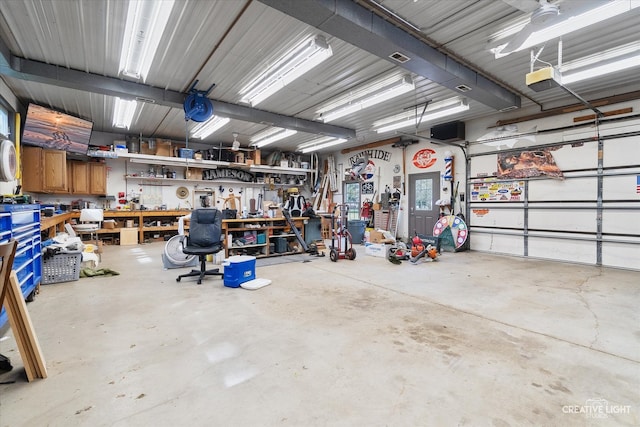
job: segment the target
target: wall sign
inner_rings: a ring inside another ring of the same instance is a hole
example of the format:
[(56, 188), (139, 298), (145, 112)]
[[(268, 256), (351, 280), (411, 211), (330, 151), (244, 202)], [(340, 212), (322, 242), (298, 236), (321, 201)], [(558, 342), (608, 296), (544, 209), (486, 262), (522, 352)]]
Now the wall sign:
[(361, 185), (361, 190), (362, 194), (373, 194), (374, 192), (374, 186), (373, 182), (363, 182)]
[(424, 169), (428, 168), (434, 165), (437, 159), (435, 156), (435, 151), (431, 149), (426, 148), (420, 150), (414, 155), (413, 159), (413, 163), (417, 168)]
[(370, 160), (373, 159), (377, 160), (381, 160), (389, 162), (391, 157), (392, 153), (384, 150), (379, 150), (366, 150), (359, 153), (349, 158), (349, 161), (351, 165), (355, 164), (360, 158), (366, 158)]
[(477, 181), (472, 183), (471, 200), (473, 202), (484, 201), (495, 201), (499, 202), (508, 201), (524, 201), (524, 181), (519, 181), (497, 182), (490, 178), (482, 181)]
[(239, 169), (225, 168), (219, 168), (217, 169), (210, 169), (203, 171), (203, 179), (207, 180), (224, 179), (235, 179), (244, 182), (254, 182), (255, 178), (254, 174)]

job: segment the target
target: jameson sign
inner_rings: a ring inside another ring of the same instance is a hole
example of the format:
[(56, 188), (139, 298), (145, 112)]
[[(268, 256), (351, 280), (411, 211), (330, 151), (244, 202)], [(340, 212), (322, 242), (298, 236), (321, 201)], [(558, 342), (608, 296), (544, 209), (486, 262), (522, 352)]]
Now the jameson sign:
[(355, 164), (359, 159), (364, 158), (370, 160), (381, 160), (389, 162), (391, 157), (391, 152), (383, 150), (379, 150), (375, 149), (376, 150), (366, 150), (359, 153), (354, 156), (350, 157), (349, 160), (350, 164)]
[(217, 169), (211, 169), (203, 171), (203, 179), (207, 180), (226, 179), (233, 179), (245, 182), (254, 182), (255, 178), (254, 174), (239, 169), (225, 168), (219, 168)]

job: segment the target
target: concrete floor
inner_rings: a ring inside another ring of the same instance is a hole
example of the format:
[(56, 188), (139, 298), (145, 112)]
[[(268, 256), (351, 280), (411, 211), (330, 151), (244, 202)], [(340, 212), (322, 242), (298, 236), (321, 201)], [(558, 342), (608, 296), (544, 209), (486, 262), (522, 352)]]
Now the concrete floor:
[(160, 258), (164, 243), (105, 248), (102, 266), (122, 272), (118, 277), (100, 277), (44, 286), (39, 296), (28, 306), (48, 368), (48, 378), (28, 383), (11, 332), (0, 342), (0, 352), (10, 357), (15, 369), (0, 376), (0, 391), (0, 426), (550, 426), (640, 426), (640, 273), (635, 272), (471, 253), (443, 253), (437, 262), (394, 265), (381, 258), (366, 256), (359, 246), (357, 260), (331, 262), (328, 257), (257, 268), (257, 276), (273, 280), (273, 284), (257, 291), (225, 288), (219, 278), (208, 278), (199, 286), (190, 278), (178, 283), (174, 279), (182, 270), (163, 270)]

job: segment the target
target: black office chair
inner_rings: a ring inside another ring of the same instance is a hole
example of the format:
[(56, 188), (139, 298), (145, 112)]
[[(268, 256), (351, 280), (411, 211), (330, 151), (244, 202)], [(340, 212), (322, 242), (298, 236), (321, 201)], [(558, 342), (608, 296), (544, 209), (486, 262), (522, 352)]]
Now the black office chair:
[(205, 275), (212, 275), (224, 277), (223, 273), (219, 272), (219, 269), (206, 270), (206, 256), (210, 254), (214, 254), (223, 249), (221, 238), (222, 216), (222, 212), (214, 208), (195, 209), (191, 214), (189, 229), (189, 235), (185, 237), (182, 242), (184, 254), (193, 255), (198, 255), (200, 262), (200, 270), (193, 270), (189, 273), (178, 276), (176, 281), (180, 282), (181, 278), (186, 277), (198, 276), (197, 284), (201, 284), (202, 280)]

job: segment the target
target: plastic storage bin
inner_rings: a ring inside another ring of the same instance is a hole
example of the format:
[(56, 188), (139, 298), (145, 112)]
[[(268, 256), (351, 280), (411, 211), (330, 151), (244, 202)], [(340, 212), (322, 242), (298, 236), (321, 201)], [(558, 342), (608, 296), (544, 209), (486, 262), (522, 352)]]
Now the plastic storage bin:
[(79, 276), (81, 265), (82, 254), (81, 251), (74, 251), (72, 252), (59, 252), (51, 257), (43, 256), (42, 279), (41, 284), (49, 284), (79, 280)]
[(366, 221), (360, 220), (348, 220), (347, 228), (350, 233), (352, 237), (352, 244), (359, 244), (363, 243), (366, 224)]
[(243, 283), (255, 279), (255, 268), (256, 260), (255, 256), (239, 255), (228, 257), (223, 264), (224, 266), (224, 286), (228, 287), (237, 288)]
[(194, 154), (194, 150), (185, 148), (179, 148), (178, 151), (178, 157), (183, 158), (192, 159)]
[(275, 247), (275, 252), (278, 253), (284, 253), (288, 251), (288, 248), (287, 239), (283, 237), (278, 237), (274, 239)]

